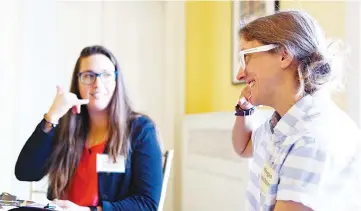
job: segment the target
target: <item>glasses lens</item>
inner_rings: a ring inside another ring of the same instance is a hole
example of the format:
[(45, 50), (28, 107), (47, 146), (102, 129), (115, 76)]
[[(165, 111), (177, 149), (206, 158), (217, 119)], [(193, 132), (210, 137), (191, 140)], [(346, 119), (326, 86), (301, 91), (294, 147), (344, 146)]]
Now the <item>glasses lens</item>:
[(113, 71), (112, 73), (110, 72), (104, 72), (101, 74), (101, 78), (103, 82), (109, 82), (115, 79), (114, 76), (115, 76)]
[(245, 55), (244, 54), (240, 54), (239, 61), (239, 66), (242, 70), (243, 72), (245, 68), (245, 57), (244, 59)]
[(97, 76), (93, 73), (89, 72), (86, 72), (81, 74), (81, 78), (80, 79), (82, 83), (87, 84), (91, 84), (95, 81), (96, 77)]

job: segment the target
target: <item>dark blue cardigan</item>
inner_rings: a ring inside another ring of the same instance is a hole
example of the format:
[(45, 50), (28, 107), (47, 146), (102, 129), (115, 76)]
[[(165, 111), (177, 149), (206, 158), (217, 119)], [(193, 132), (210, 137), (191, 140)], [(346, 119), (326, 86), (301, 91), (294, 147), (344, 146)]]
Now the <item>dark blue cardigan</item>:
[[(131, 128), (131, 149), (127, 160), (125, 173), (98, 173), (98, 178), (99, 200), (104, 211), (156, 211), (159, 203), (161, 193), (163, 176), (162, 171), (162, 155), (155, 127), (151, 120), (142, 116), (133, 121)], [(22, 149), (18, 158), (15, 169), (15, 174), (18, 180), (23, 181), (38, 181), (44, 177), (47, 173), (45, 166), (46, 162), (50, 157), (55, 133), (55, 129), (47, 133), (43, 132), (42, 127), (44, 122), (42, 120), (38, 125)]]

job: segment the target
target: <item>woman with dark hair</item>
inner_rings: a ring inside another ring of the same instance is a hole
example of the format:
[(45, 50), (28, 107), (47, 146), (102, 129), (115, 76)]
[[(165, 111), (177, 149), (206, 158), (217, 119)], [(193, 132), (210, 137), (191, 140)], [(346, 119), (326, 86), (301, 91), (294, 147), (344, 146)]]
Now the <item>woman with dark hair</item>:
[(130, 104), (118, 63), (112, 53), (102, 46), (91, 46), (83, 49), (76, 63), (69, 92), (64, 91), (61, 87), (57, 87), (57, 93), (52, 105), (24, 146), (18, 158), (15, 169), (15, 176), (22, 181), (38, 181), (48, 174), (49, 178), (48, 199), (54, 200), (56, 204), (66, 210), (120, 210), (125, 211), (150, 210), (157, 211), (162, 185), (162, 155), (155, 125), (149, 118), (134, 111)]
[[(236, 106), (235, 121), (233, 132), (233, 147), (238, 154), (243, 157), (252, 157), (247, 191), (246, 195), (247, 201), (246, 211), (307, 211), (311, 210), (320, 211), (338, 211), (361, 210), (360, 201), (357, 197), (361, 188), (360, 166), (361, 138), (360, 132), (355, 123), (342, 111), (335, 105), (330, 96), (329, 92), (334, 82), (341, 78), (339, 70), (336, 65), (341, 55), (332, 50), (335, 46), (327, 43), (322, 30), (314, 18), (301, 11), (282, 11), (275, 14), (256, 19), (242, 27), (240, 31), (240, 64), (238, 79), (246, 81), (247, 85), (243, 90)], [(269, 106), (275, 110), (273, 117), (260, 126), (256, 128), (254, 113), (258, 105)]]

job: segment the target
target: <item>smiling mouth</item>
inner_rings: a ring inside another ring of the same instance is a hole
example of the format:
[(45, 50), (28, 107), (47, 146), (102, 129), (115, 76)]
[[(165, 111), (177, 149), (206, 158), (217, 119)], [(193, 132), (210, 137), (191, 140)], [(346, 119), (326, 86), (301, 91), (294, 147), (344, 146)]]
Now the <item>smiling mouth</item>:
[(253, 80), (249, 81), (248, 80), (247, 84), (249, 88), (253, 88), (255, 85), (255, 81)]
[(94, 92), (96, 93), (89, 93), (89, 95), (95, 98), (98, 98), (102, 96), (102, 94), (98, 92)]

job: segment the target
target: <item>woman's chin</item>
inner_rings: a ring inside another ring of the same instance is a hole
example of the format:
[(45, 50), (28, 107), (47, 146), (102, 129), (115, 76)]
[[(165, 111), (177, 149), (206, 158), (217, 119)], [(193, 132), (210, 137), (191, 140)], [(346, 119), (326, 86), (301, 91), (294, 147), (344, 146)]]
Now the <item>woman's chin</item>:
[(104, 111), (107, 109), (107, 104), (98, 102), (96, 104), (95, 102), (93, 103), (90, 102), (87, 107), (87, 108), (89, 111), (93, 111), (97, 112)]
[(258, 99), (256, 97), (252, 96), (251, 100), (250, 98), (250, 103), (254, 106), (259, 106), (263, 104), (261, 103), (260, 103)]
[(256, 101), (254, 96), (252, 94), (252, 97), (248, 100), (249, 102), (250, 103), (254, 106), (256, 106)]

